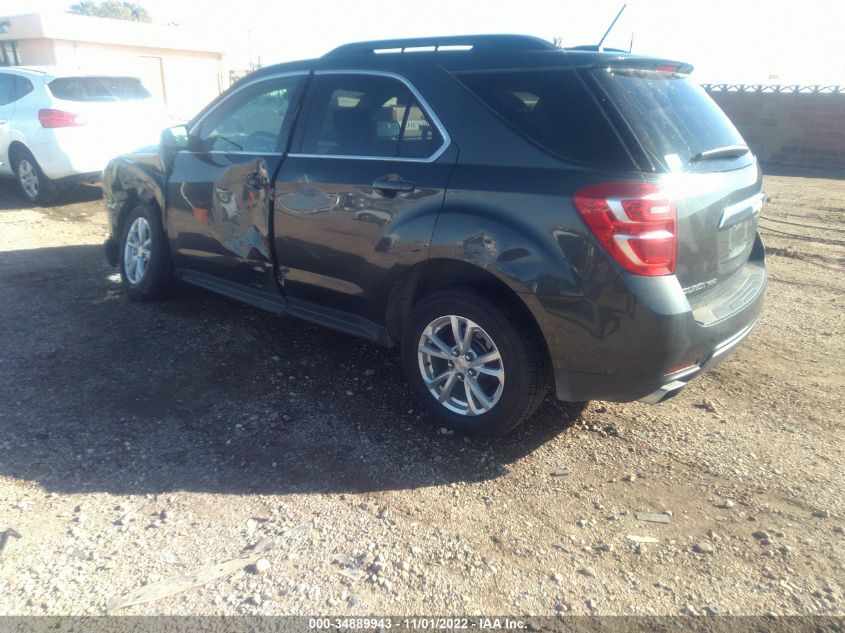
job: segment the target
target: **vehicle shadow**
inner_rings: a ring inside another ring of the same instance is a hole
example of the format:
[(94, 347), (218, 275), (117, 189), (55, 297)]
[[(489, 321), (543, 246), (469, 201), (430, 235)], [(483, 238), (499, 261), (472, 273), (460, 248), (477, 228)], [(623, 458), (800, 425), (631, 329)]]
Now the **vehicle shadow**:
[(102, 200), (102, 189), (97, 185), (82, 184), (68, 185), (63, 188), (61, 194), (55, 202), (45, 205), (39, 205), (29, 202), (21, 192), (16, 181), (12, 178), (2, 177), (0, 181), (0, 211), (40, 208), (50, 208), (81, 203), (87, 203)]
[(503, 475), (511, 464), (562, 433), (581, 410), (549, 399), (535, 418), (512, 436), (493, 441), (441, 434), (421, 412), (398, 368), (398, 352), (290, 318), (281, 318), (198, 289), (180, 286), (167, 303), (135, 303), (128, 301), (98, 244), (0, 253), (0, 403), (0, 475), (33, 482), (52, 492), (105, 491), (118, 494), (157, 493), (179, 490), (236, 493), (366, 492), (485, 480)]

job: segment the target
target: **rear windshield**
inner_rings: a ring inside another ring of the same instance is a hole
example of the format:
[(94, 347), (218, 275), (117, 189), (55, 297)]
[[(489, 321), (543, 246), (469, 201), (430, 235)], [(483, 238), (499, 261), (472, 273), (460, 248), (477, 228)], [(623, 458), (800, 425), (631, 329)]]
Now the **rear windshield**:
[(50, 90), (55, 97), (63, 100), (87, 102), (129, 101), (150, 98), (150, 94), (137, 78), (127, 77), (115, 77), (100, 76), (96, 77), (65, 77), (55, 79), (49, 83)]
[(691, 158), (704, 151), (734, 145), (746, 145), (744, 140), (728, 118), (703, 89), (685, 75), (634, 69), (603, 69), (594, 73), (652, 160), (672, 171), (682, 171), (688, 168)]
[(633, 167), (630, 158), (596, 102), (573, 70), (542, 69), (528, 71), (498, 70), (454, 73), (456, 77), (487, 105), (530, 140), (564, 159), (605, 167), (628, 169)]

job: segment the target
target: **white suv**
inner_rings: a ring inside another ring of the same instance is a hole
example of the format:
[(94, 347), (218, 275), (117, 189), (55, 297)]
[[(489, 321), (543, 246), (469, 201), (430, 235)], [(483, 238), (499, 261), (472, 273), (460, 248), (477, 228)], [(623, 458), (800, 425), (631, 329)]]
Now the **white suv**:
[(0, 175), (15, 175), (25, 198), (34, 203), (47, 203), (58, 196), (63, 184), (98, 180), (102, 170), (111, 158), (137, 148), (158, 143), (161, 129), (173, 124), (161, 102), (153, 98), (138, 78), (125, 76), (90, 75), (61, 72), (53, 68), (13, 68), (0, 68)]

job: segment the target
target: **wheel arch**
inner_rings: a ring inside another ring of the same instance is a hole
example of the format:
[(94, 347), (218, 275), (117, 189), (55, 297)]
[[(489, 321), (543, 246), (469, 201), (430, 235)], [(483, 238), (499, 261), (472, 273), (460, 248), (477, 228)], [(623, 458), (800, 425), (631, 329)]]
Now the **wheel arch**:
[(452, 288), (464, 287), (471, 288), (499, 301), (506, 301), (529, 326), (541, 341), (547, 359), (550, 359), (549, 350), (541, 329), (531, 310), (522, 297), (512, 286), (506, 277), (497, 275), (498, 271), (487, 269), (466, 261), (443, 258), (432, 258), (419, 263), (411, 267), (392, 285), (387, 300), (385, 321), (390, 337), (397, 342), (401, 340), (403, 326), (414, 307), (420, 300), (434, 292)]
[(164, 186), (165, 180), (163, 174), (153, 166), (144, 165), (120, 158), (111, 161), (104, 170), (101, 182), (104, 196), (110, 215), (112, 234), (116, 239), (120, 236), (124, 222), (131, 209), (139, 203), (146, 203), (161, 214), (162, 227), (165, 227), (164, 208), (165, 210)]
[(32, 153), (24, 143), (18, 140), (14, 140), (9, 145), (8, 150), (8, 155), (10, 167), (14, 170), (14, 164), (17, 158), (24, 152), (29, 153), (31, 156)]

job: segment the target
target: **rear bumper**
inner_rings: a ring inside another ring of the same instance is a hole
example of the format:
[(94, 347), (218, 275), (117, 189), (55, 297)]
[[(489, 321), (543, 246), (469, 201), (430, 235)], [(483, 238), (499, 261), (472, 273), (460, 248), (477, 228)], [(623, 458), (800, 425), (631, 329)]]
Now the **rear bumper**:
[[(738, 332), (714, 345), (708, 355), (699, 363), (694, 363), (677, 371), (657, 374), (650, 376), (627, 376), (579, 372), (564, 368), (555, 368), (554, 372), (557, 398), (562, 400), (571, 401), (602, 400), (620, 402), (640, 401), (653, 404), (667, 400), (676, 395), (693, 379), (707, 371), (729, 356), (752, 331), (756, 321), (744, 327)], [(647, 346), (642, 353), (648, 354)]]
[(727, 340), (719, 344), (707, 360), (701, 365), (696, 365), (684, 370), (677, 375), (672, 376), (670, 380), (639, 400), (649, 404), (657, 404), (675, 396), (686, 386), (689, 381), (709, 369), (728, 356), (750, 333), (756, 322), (747, 326)]
[(693, 309), (675, 277), (623, 277), (596, 292), (594, 299), (537, 297), (529, 304), (548, 344), (554, 372), (557, 398), (567, 401), (601, 400), (623, 402), (640, 400), (651, 403), (661, 402), (675, 395), (692, 380), (729, 356), (752, 331), (762, 309), (766, 280), (761, 243), (755, 259), (747, 265), (753, 276), (753, 285), (739, 284), (736, 292), (724, 298), (724, 304), (732, 309), (719, 312), (720, 318), (713, 320), (704, 316), (701, 307)]

